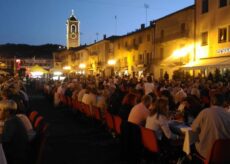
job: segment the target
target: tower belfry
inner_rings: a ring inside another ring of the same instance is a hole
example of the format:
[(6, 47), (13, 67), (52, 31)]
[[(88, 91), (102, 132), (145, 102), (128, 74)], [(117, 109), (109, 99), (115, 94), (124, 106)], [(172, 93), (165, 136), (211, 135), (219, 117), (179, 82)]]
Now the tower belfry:
[(72, 14), (71, 15), (67, 20), (66, 26), (67, 32), (67, 49), (79, 47), (77, 46), (80, 46), (80, 21), (76, 18), (74, 14), (74, 10), (72, 10)]

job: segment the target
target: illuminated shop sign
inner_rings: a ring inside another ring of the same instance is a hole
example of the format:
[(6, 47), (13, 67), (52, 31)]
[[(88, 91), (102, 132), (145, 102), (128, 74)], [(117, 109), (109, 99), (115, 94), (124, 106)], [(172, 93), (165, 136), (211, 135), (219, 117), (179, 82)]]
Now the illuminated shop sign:
[(217, 50), (217, 54), (225, 54), (230, 53), (230, 48), (225, 48)]

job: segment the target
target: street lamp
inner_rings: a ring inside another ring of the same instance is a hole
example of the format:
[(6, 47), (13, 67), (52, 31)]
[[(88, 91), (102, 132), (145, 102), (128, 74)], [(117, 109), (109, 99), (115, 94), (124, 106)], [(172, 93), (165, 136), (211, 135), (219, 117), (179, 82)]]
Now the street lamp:
[(69, 66), (64, 66), (63, 69), (66, 70), (71, 70), (71, 67)]
[(86, 67), (86, 65), (82, 63), (80, 64), (79, 65), (80, 70), (81, 69), (85, 69)]
[(114, 59), (110, 59), (109, 61), (108, 59), (108, 65), (111, 65), (112, 66), (116, 64), (116, 61)]

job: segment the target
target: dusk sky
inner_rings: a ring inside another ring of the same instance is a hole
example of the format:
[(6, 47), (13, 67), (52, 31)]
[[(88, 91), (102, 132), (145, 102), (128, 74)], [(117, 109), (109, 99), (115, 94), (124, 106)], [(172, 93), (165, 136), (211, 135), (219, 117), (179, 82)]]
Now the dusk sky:
[[(149, 21), (160, 18), (171, 13), (191, 5), (194, 4), (194, 0), (0, 0), (0, 44), (10, 43), (39, 45), (49, 43), (66, 45), (66, 20), (71, 15), (71, 11), (73, 8), (76, 18), (80, 20), (81, 44), (89, 44), (93, 42), (97, 39), (96, 33), (98, 33), (98, 40), (101, 40), (104, 34), (108, 36), (115, 35), (123, 35), (129, 32), (135, 31), (135, 29), (140, 28), (141, 23), (146, 23), (146, 13), (145, 4), (148, 4), (147, 15), (148, 26), (149, 25)], [(117, 19), (114, 19), (116, 15)]]

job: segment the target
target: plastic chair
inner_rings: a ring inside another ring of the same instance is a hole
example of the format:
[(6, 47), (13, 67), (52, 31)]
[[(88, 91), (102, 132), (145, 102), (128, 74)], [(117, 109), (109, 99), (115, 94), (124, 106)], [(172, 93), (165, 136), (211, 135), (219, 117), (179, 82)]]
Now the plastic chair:
[(72, 100), (72, 105), (74, 106), (72, 106), (74, 110), (78, 110), (77, 107), (77, 101), (75, 100), (76, 101)]
[(43, 117), (42, 116), (38, 116), (36, 120), (33, 125), (33, 126), (36, 131), (38, 130), (41, 123), (43, 119)]
[(81, 102), (77, 100), (75, 102), (75, 109), (81, 112), (82, 112), (82, 102)]
[(153, 130), (142, 127), (140, 127), (141, 129), (142, 144), (144, 147), (145, 148), (149, 151), (153, 153), (159, 153), (160, 150), (159, 149), (157, 138), (155, 132)]
[(44, 120), (43, 118), (40, 122), (39, 127), (40, 127), (40, 131), (38, 131), (36, 136), (31, 145), (32, 149), (31, 153), (31, 157), (33, 161), (37, 161), (36, 162), (35, 164), (40, 164), (44, 163), (44, 156), (45, 152), (44, 152), (47, 141), (48, 135), (47, 133), (49, 125), (44, 121)]
[(120, 134), (121, 152), (121, 158), (127, 161), (127, 163), (139, 163), (141, 158), (142, 151), (142, 147), (141, 134), (139, 125), (126, 121), (123, 120), (120, 126), (121, 134)]
[(67, 96), (67, 104), (71, 109), (72, 105), (72, 98)]
[(230, 139), (219, 139), (217, 140), (216, 140), (212, 147), (211, 152), (209, 154), (208, 158), (205, 160), (204, 161), (205, 164), (223, 164), (230, 163), (230, 154), (229, 156), (230, 148)]
[(93, 117), (97, 120), (100, 121), (101, 119), (100, 108), (99, 108), (95, 106), (93, 106), (92, 109), (93, 113)]
[(33, 125), (34, 121), (35, 122), (36, 117), (38, 117), (38, 112), (36, 111), (32, 111), (29, 115), (29, 119)]
[(121, 129), (120, 128), (122, 121), (121, 117), (116, 115), (114, 117), (113, 115), (114, 123), (114, 129), (116, 134), (119, 135), (121, 134)]
[(87, 104), (82, 103), (82, 110), (84, 114), (88, 117), (91, 117), (92, 115), (90, 108), (91, 107)]
[(112, 131), (113, 130), (114, 130), (113, 118), (111, 114), (107, 111), (105, 113), (105, 121), (108, 128), (108, 129)]

